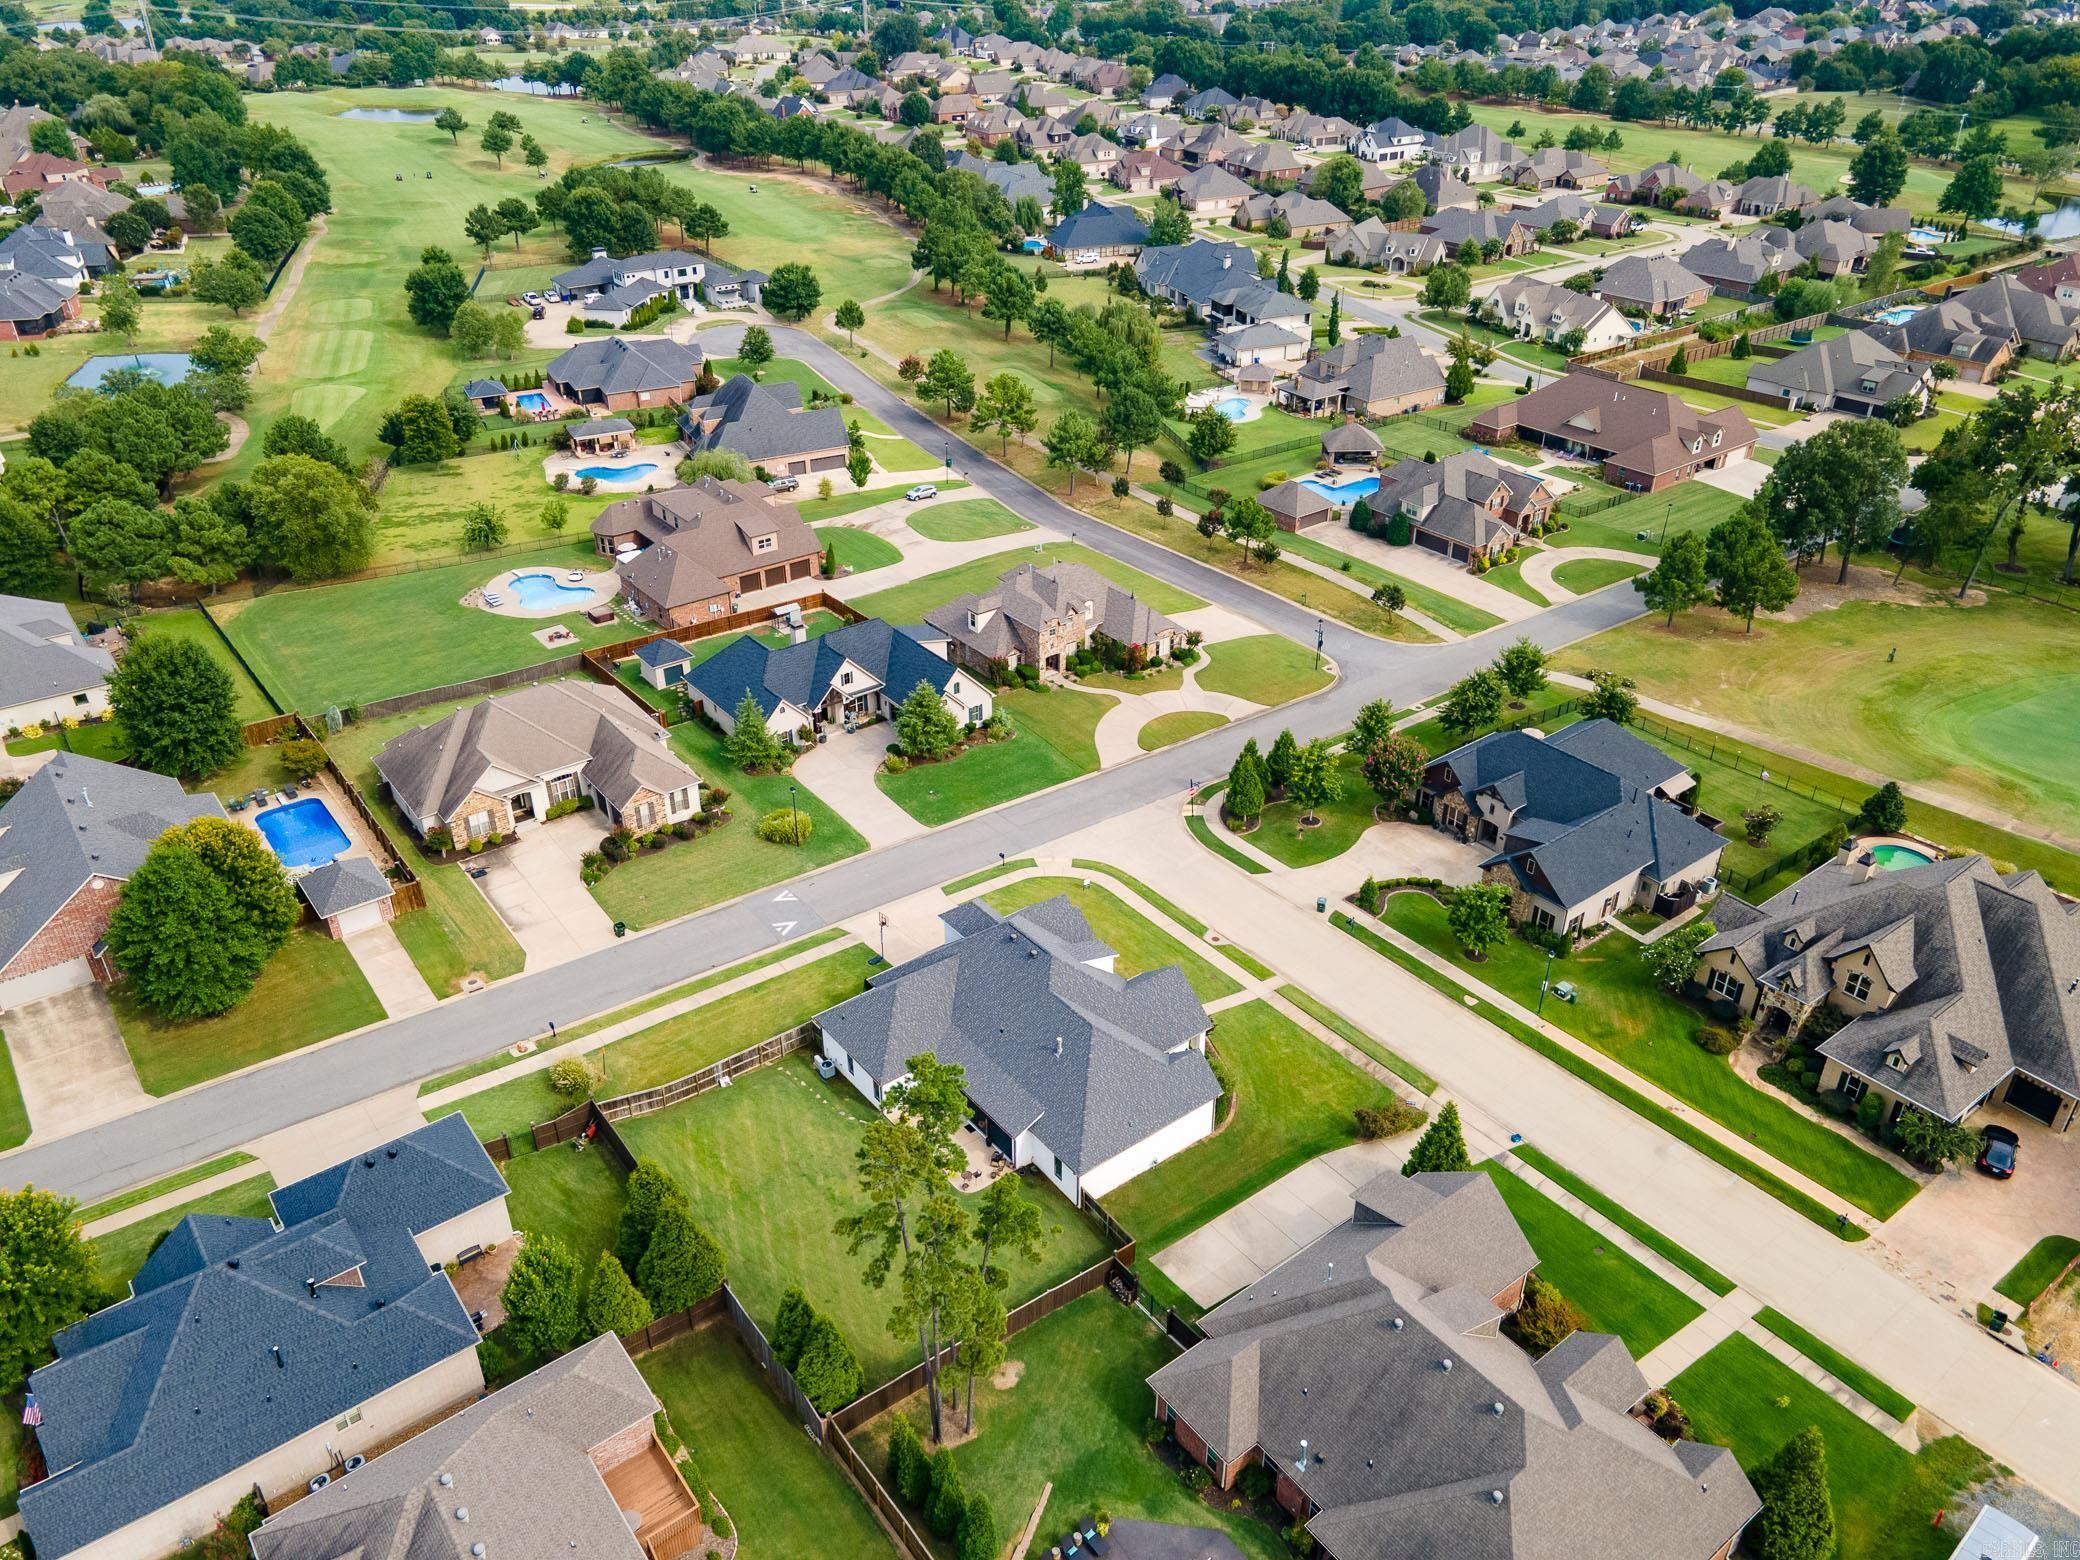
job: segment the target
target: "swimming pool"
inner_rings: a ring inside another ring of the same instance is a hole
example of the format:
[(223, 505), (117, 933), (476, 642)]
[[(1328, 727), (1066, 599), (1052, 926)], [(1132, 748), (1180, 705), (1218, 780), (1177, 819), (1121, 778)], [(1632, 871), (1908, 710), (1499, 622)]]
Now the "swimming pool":
[(1362, 497), (1368, 497), (1378, 491), (1381, 482), (1377, 476), (1368, 476), (1334, 484), (1310, 478), (1301, 479), (1301, 486), (1339, 506), (1349, 506)]
[(259, 812), (254, 822), (284, 866), (294, 869), (317, 866), (329, 862), (351, 847), (350, 840), (323, 799), (313, 795)]
[(1868, 852), (1877, 866), (1884, 870), (1900, 870), (1930, 864), (1934, 858), (1927, 853), (1908, 845), (1897, 843), (1883, 843), (1870, 846)]
[(96, 355), (88, 358), (65, 381), (69, 387), (84, 389), (98, 389), (109, 375), (118, 372), (136, 372), (165, 385), (178, 384), (187, 377), (193, 365), (189, 353), (158, 353)]
[(1213, 403), (1215, 410), (1230, 421), (1239, 421), (1248, 415), (1252, 404), (1244, 397), (1236, 396), (1221, 399)]
[(624, 466), (597, 465), (578, 468), (575, 474), (581, 478), (591, 478), (597, 481), (618, 481), (638, 479), (649, 475), (658, 469), (656, 463), (638, 463)]
[(1951, 235), (1944, 231), (1921, 227), (1914, 227), (1909, 230), (1909, 239), (1916, 243), (1933, 246), (1951, 242)]
[(1919, 307), (1910, 306), (1890, 309), (1879, 312), (1873, 317), (1875, 321), (1895, 326), (1907, 323), (1920, 311)]
[(513, 404), (532, 417), (549, 410), (549, 398), (537, 390), (523, 390), (513, 398)]
[(589, 605), (596, 593), (591, 586), (566, 585), (557, 576), (547, 573), (526, 573), (512, 577), (506, 588), (519, 605), (529, 610), (554, 609)]

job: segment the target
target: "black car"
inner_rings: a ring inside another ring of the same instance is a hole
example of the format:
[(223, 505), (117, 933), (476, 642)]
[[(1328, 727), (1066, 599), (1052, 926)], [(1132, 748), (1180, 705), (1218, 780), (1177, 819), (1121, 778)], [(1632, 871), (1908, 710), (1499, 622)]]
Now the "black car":
[(1983, 1129), (1981, 1150), (1976, 1161), (1978, 1168), (1997, 1178), (2004, 1179), (2010, 1178), (2015, 1174), (2019, 1152), (2019, 1139), (2016, 1133), (2004, 1127), (1990, 1125)]

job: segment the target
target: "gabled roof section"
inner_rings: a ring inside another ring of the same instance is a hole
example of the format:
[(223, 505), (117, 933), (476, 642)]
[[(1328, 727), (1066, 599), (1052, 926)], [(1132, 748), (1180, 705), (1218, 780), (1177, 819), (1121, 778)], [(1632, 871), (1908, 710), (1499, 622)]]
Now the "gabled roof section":
[(905, 630), (880, 619), (868, 619), (803, 642), (771, 648), (748, 636), (737, 640), (693, 670), (687, 681), (715, 706), (734, 713), (748, 691), (768, 718), (785, 703), (808, 713), (830, 693), (842, 667), (848, 662), (883, 684), (886, 699), (899, 704), (921, 681), (943, 693), (957, 669)]

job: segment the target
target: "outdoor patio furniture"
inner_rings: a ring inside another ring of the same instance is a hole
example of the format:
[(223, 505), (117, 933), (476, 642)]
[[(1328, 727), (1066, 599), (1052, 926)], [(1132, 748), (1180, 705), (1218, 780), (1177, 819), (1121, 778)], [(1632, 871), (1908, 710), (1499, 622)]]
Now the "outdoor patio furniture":
[(1103, 1557), (1109, 1553), (1109, 1541), (1097, 1531), (1094, 1519), (1086, 1517), (1079, 1525), (1082, 1530), (1086, 1545), (1092, 1554)]
[(248, 800), (243, 796), (234, 796), (227, 801), (227, 810), (233, 813), (243, 812), (249, 805)]
[(1060, 1551), (1066, 1560), (1082, 1553), (1082, 1533), (1073, 1529), (1061, 1540)]
[(288, 786), (283, 788), (281, 795), (285, 801), (290, 801), (296, 800), (299, 794), (297, 788), (293, 786)]

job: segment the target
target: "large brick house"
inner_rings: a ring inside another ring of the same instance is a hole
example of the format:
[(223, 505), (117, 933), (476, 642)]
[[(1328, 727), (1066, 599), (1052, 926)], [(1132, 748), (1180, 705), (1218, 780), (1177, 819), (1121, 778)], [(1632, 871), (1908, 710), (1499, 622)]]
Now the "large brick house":
[(993, 676), (1027, 665), (1060, 673), (1069, 658), (1098, 640), (1110, 640), (1147, 663), (1167, 658), (1186, 638), (1182, 627), (1094, 569), (1073, 562), (1048, 565), (1021, 564), (1004, 574), (990, 590), (958, 597), (925, 614), (925, 627), (943, 638), (949, 659)]
[(731, 612), (742, 594), (811, 580), (820, 564), (821, 545), (794, 505), (779, 498), (762, 484), (703, 476), (689, 486), (623, 499), (606, 507), (590, 525), (600, 553), (613, 555), (626, 599), (638, 613), (663, 627), (683, 629)]
[(1377, 515), (1399, 511), (1409, 519), (1415, 543), (1460, 563), (1479, 557), (1497, 558), (1516, 544), (1527, 526), (1542, 524), (1552, 511), (1557, 495), (1542, 478), (1469, 450), (1433, 461), (1405, 458), (1383, 474), (1370, 506)]
[(544, 369), (545, 381), (553, 392), (589, 410), (619, 411), (684, 403), (695, 396), (704, 360), (701, 349), (669, 340), (616, 336), (581, 342), (555, 357)]
[(9, 1007), (114, 976), (99, 946), (123, 888), (161, 832), (201, 817), (225, 817), (213, 794), (188, 795), (171, 777), (60, 751), (31, 776), (0, 814), (0, 1007)]
[(1696, 1441), (1664, 1442), (1631, 1414), (1649, 1388), (1619, 1337), (1578, 1331), (1535, 1360), (1501, 1330), (1519, 1304), (1536, 1257), (1490, 1176), (1478, 1172), (1401, 1174), (1390, 1170), (1357, 1190), (1350, 1217), (1201, 1319), (1206, 1338), (1148, 1378), (1157, 1418), (1224, 1491), (1254, 1466), (1272, 1470), (1274, 1498), (1327, 1560), (1388, 1560), (1449, 1555), (1458, 1560), (1594, 1555), (1604, 1560), (1725, 1560), (1761, 1504), (1729, 1449)]
[(688, 401), (679, 418), (679, 429), (690, 450), (721, 450), (739, 454), (762, 474), (799, 476), (844, 469), (848, 454), (848, 433), (842, 413), (836, 406), (804, 407), (800, 387), (789, 380), (764, 385), (740, 373), (711, 393)]
[(1469, 437), (1481, 443), (1518, 438), (1576, 457), (1600, 461), (1605, 482), (1634, 491), (1659, 491), (1745, 456), (1755, 445), (1758, 431), (1738, 406), (1700, 413), (1674, 396), (1593, 373), (1576, 372), (1520, 398), (1496, 404), (1478, 414), (1468, 428)]
[(643, 716), (619, 691), (583, 681), (557, 681), (500, 694), (395, 738), (378, 751), (373, 764), (407, 823), (421, 838), (443, 831), (456, 843), (507, 835), (542, 822), (557, 804), (589, 796), (605, 826), (645, 832), (690, 818), (701, 810), (701, 781), (666, 742), (664, 730)]

